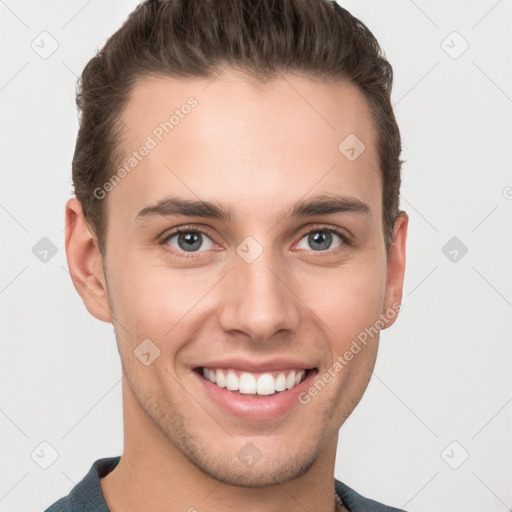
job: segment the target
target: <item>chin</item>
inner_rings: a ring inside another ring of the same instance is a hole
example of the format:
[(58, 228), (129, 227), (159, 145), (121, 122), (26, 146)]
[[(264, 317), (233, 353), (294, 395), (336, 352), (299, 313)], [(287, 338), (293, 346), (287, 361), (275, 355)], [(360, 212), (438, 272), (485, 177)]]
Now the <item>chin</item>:
[(294, 454), (288, 458), (278, 458), (264, 455), (251, 465), (240, 461), (236, 453), (230, 458), (225, 456), (220, 459), (205, 457), (192, 462), (205, 473), (216, 480), (231, 486), (242, 487), (266, 487), (278, 485), (300, 477), (308, 471), (316, 461), (316, 457), (299, 454)]

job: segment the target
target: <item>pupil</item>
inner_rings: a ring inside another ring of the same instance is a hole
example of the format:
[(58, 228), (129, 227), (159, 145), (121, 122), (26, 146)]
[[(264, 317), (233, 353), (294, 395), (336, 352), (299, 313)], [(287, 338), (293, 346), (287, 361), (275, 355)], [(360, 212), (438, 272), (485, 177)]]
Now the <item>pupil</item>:
[(329, 247), (332, 236), (329, 232), (322, 231), (318, 231), (314, 235), (310, 235), (310, 237), (314, 243), (320, 243), (320, 245), (322, 245), (322, 241), (323, 239), (324, 243), (322, 247), (320, 247), (320, 250), (325, 250)]
[[(179, 242), (186, 241), (186, 247), (184, 248), (193, 249), (198, 249), (201, 245), (199, 241), (198, 243), (199, 237), (199, 233), (186, 233), (179, 236)], [(180, 246), (183, 250), (183, 246), (182, 248), (180, 242)]]

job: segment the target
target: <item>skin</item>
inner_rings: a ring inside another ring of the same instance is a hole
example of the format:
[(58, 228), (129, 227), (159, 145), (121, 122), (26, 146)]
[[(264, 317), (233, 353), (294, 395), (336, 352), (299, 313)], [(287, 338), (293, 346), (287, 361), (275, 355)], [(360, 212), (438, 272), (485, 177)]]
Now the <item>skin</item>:
[[(100, 320), (113, 323), (123, 369), (124, 450), (119, 465), (99, 482), (111, 511), (222, 511), (334, 511), (334, 470), (339, 429), (362, 398), (374, 368), (379, 340), (377, 335), (307, 404), (297, 404), (289, 413), (269, 420), (251, 421), (226, 413), (210, 400), (191, 369), (196, 365), (225, 356), (257, 360), (285, 357), (308, 362), (323, 374), (362, 332), (402, 299), (408, 217), (402, 212), (395, 222), (391, 250), (386, 258), (382, 226), (382, 187), (373, 122), (363, 95), (353, 85), (319, 82), (310, 77), (287, 74), (265, 84), (251, 83), (230, 69), (214, 80), (153, 78), (138, 83), (121, 118), (128, 128), (124, 146), (128, 154), (141, 146), (154, 128), (193, 95), (199, 103), (105, 198), (109, 205), (107, 251), (102, 259), (93, 230), (84, 219), (80, 203), (73, 197), (66, 203), (66, 250), (71, 277), (89, 312)], [(140, 210), (171, 194), (185, 198), (215, 201), (233, 210), (232, 221), (176, 216), (134, 220)], [(358, 198), (370, 207), (370, 215), (343, 213), (284, 219), (282, 215), (296, 202), (322, 193)], [(172, 228), (190, 225), (207, 231), (198, 250), (188, 252), (177, 236), (159, 245)], [(323, 251), (307, 235), (333, 226), (353, 235), (349, 245), (333, 234)], [(364, 142), (366, 149), (355, 161), (349, 161), (337, 148), (351, 132)], [(147, 367), (132, 353), (143, 339), (151, 339), (161, 354)], [(248, 235), (257, 240), (264, 252), (249, 264), (235, 250)], [(236, 453), (250, 441), (262, 455), (252, 468), (241, 463)], [(396, 316), (384, 319), (384, 329), (396, 321)]]

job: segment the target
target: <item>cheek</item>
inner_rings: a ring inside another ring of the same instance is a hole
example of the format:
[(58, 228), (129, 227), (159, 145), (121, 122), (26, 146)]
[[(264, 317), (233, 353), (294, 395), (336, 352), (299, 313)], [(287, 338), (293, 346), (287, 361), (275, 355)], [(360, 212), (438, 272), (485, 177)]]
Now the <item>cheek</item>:
[(147, 338), (152, 340), (163, 350), (170, 339), (176, 339), (176, 335), (201, 307), (198, 303), (213, 285), (189, 270), (175, 271), (161, 264), (149, 264), (149, 258), (145, 261), (135, 259), (126, 261), (123, 267), (113, 269), (109, 283), (109, 293), (114, 304), (116, 316), (125, 329), (118, 329), (119, 334), (126, 340), (128, 330), (132, 339), (128, 342), (134, 346)]
[[(180, 339), (186, 326), (195, 325), (194, 319), (217, 310), (214, 297), (224, 284), (218, 282), (222, 272), (201, 272), (193, 268), (171, 269), (162, 263), (156, 264), (135, 254), (128, 258), (125, 253), (122, 265), (113, 265), (109, 270), (109, 293), (115, 308), (116, 317), (131, 335), (130, 345), (136, 345), (144, 339), (164, 340), (174, 339), (173, 348), (177, 350), (175, 343)], [(297, 308), (308, 311), (311, 321), (318, 323), (320, 329), (332, 340), (331, 347), (337, 353), (344, 351), (345, 345), (378, 320), (384, 300), (386, 272), (385, 261), (378, 253), (372, 251), (364, 255), (358, 255), (335, 268), (310, 267), (306, 272), (302, 266), (289, 274), (294, 291), (300, 300), (291, 296), (288, 300), (297, 300)], [(126, 332), (123, 328), (119, 333), (126, 338)], [(208, 298), (209, 291), (214, 293)]]
[(324, 278), (312, 279), (307, 279), (303, 292), (306, 304), (313, 310), (327, 327), (324, 329), (332, 340), (332, 347), (336, 352), (340, 351), (363, 331), (374, 324), (380, 318), (385, 296), (385, 286), (386, 282), (385, 263), (377, 259), (364, 264), (351, 264), (337, 270)]

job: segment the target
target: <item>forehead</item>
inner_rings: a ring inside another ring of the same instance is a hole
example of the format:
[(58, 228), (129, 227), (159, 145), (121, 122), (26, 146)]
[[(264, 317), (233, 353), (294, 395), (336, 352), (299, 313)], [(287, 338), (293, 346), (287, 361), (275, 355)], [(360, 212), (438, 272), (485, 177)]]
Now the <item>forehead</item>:
[(290, 202), (308, 194), (336, 191), (373, 203), (377, 214), (380, 207), (381, 182), (374, 124), (364, 96), (355, 86), (345, 82), (324, 82), (303, 76), (286, 74), (262, 84), (248, 81), (236, 73), (226, 71), (213, 79), (180, 79), (165, 77), (148, 77), (137, 83), (121, 116), (126, 129), (122, 147), (125, 158), (119, 165), (126, 164), (138, 152), (137, 161), (125, 166), (128, 171), (120, 186), (116, 186), (110, 195), (112, 201), (123, 198), (122, 213), (132, 216), (149, 203), (172, 193), (184, 197), (233, 202), (245, 197), (247, 209), (269, 207), (290, 197)]

